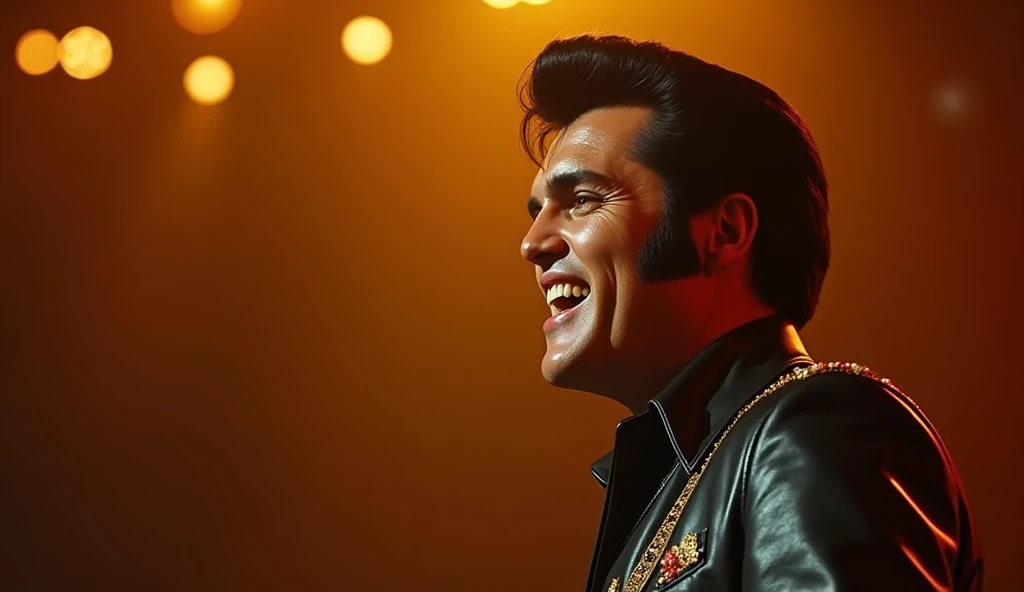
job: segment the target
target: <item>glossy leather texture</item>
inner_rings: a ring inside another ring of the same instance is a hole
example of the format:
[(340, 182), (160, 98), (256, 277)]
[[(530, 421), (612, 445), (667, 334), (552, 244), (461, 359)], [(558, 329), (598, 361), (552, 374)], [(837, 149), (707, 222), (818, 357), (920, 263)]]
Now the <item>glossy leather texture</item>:
[[(671, 592), (916, 591), (980, 591), (983, 587), (981, 554), (960, 479), (940, 437), (915, 404), (894, 389), (867, 378), (845, 374), (822, 374), (786, 385), (751, 408), (728, 434), (694, 491), (671, 536), (667, 547), (678, 546), (687, 534), (697, 535), (700, 550), (695, 561), (683, 561), (684, 570), (661, 569), (662, 556), (642, 590)], [(695, 358), (645, 410), (618, 425), (614, 450), (591, 468), (596, 478), (608, 491), (587, 587), (588, 592), (624, 591), (626, 581), (691, 474), (697, 469), (720, 432), (743, 405), (789, 369), (812, 363), (792, 326), (777, 317), (752, 322), (717, 341)]]

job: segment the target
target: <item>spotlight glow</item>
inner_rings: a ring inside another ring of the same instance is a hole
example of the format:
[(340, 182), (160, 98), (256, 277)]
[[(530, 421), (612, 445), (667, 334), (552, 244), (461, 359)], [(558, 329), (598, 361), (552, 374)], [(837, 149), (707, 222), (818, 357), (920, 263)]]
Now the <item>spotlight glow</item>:
[(112, 60), (112, 46), (108, 37), (100, 31), (92, 27), (84, 26), (72, 30), (63, 37), (58, 46), (58, 58), (63, 69), (72, 77), (82, 80), (94, 78), (102, 74), (110, 67)]
[(483, 0), (485, 4), (495, 8), (504, 9), (509, 8), (517, 4), (520, 0)]
[(46, 30), (38, 29), (25, 33), (18, 41), (15, 51), (15, 58), (18, 65), (24, 72), (30, 75), (41, 75), (50, 71), (58, 64), (58, 40), (54, 34)]
[(350, 59), (359, 64), (368, 65), (378, 63), (388, 55), (392, 47), (393, 41), (392, 33), (386, 23), (376, 17), (368, 16), (361, 16), (348, 23), (343, 31), (341, 39), (342, 47)]
[(216, 56), (204, 56), (193, 61), (186, 70), (183, 79), (185, 90), (192, 100), (202, 105), (215, 105), (225, 100), (230, 94), (233, 89), (235, 79), (233, 70), (228, 62)]
[(242, 0), (171, 0), (172, 13), (179, 24), (188, 31), (198, 34), (210, 34), (218, 32), (224, 29), (234, 21), (241, 8)]
[(933, 111), (941, 123), (951, 127), (966, 127), (975, 123), (979, 116), (981, 98), (978, 89), (968, 81), (960, 79), (949, 79), (940, 84), (933, 92), (932, 101)]

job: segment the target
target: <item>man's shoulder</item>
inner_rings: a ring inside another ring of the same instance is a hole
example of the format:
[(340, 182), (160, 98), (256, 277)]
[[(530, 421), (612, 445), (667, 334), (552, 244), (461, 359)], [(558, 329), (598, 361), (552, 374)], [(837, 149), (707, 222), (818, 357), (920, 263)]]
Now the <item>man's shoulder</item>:
[(893, 383), (860, 366), (847, 364), (832, 370), (827, 368), (787, 384), (769, 397), (770, 403), (762, 414), (759, 430), (763, 438), (787, 438), (794, 444), (803, 443), (808, 453), (816, 455), (849, 454), (858, 452), (876, 454), (884, 452), (896, 453), (900, 450), (923, 452), (930, 449), (946, 460), (947, 454), (937, 432), (917, 403)]
[(893, 382), (863, 367), (850, 364), (837, 366), (834, 370), (820, 363), (802, 375), (798, 374), (790, 375), (790, 380), (779, 388), (776, 396), (772, 396), (772, 415), (813, 413), (825, 411), (854, 414), (882, 419), (892, 416), (918, 421), (924, 419), (924, 413), (911, 397)]

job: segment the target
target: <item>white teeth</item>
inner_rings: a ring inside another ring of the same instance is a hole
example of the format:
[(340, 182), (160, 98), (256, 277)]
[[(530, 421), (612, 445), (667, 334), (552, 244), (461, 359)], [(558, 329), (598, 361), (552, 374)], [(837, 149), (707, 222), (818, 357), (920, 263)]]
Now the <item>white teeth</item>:
[(554, 306), (550, 306), (552, 316), (556, 315), (560, 312), (558, 308)]
[(546, 295), (546, 299), (549, 305), (556, 299), (562, 297), (587, 297), (590, 292), (589, 288), (567, 284), (558, 284), (548, 289)]

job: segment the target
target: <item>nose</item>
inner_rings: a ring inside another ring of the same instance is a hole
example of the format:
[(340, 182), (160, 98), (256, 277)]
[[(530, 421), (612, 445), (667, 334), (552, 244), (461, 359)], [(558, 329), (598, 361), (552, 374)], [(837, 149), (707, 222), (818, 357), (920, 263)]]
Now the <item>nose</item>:
[(569, 247), (567, 243), (557, 231), (555, 227), (543, 212), (535, 220), (523, 240), (521, 247), (521, 255), (529, 262), (546, 270), (555, 262), (567, 256), (569, 252)]

